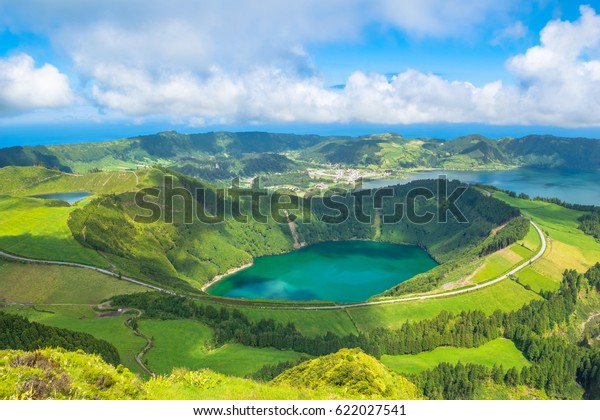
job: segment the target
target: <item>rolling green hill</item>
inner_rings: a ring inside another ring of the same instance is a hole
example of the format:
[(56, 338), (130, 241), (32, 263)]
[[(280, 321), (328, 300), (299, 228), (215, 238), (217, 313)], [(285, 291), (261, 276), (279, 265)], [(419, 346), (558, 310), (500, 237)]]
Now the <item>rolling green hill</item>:
[[(164, 178), (173, 177), (175, 187), (204, 188), (209, 196), (192, 195), (192, 207), (213, 210), (220, 180), (268, 173), (277, 183), (292, 183), (311, 166), (335, 170), (348, 167), (390, 170), (401, 168), (492, 168), (512, 166), (600, 167), (597, 140), (531, 136), (520, 139), (491, 140), (481, 136), (466, 136), (446, 142), (434, 139), (410, 139), (391, 134), (365, 136), (358, 138), (281, 135), (260, 133), (211, 133), (187, 136), (172, 132), (105, 143), (0, 150), (0, 167), (0, 183), (0, 249), (21, 256), (90, 264), (190, 294), (190, 300), (159, 293), (142, 293), (146, 288), (81, 268), (0, 261), (0, 301), (7, 313), (18, 314), (48, 326), (87, 333), (114, 346), (122, 363), (135, 373), (145, 375), (135, 359), (146, 341), (124, 325), (125, 316), (104, 317), (95, 305), (112, 297), (116, 308), (141, 308), (137, 328), (153, 340), (153, 346), (141, 359), (161, 376), (144, 383), (122, 367), (115, 369), (85, 355), (45, 349), (37, 353), (0, 352), (0, 398), (416, 398), (424, 391), (429, 398), (505, 398), (536, 397), (579, 398), (583, 391), (592, 396), (594, 384), (580, 378), (595, 375), (593, 324), (587, 322), (597, 308), (597, 299), (585, 298), (594, 291), (594, 283), (578, 276), (575, 304), (571, 299), (573, 285), (561, 282), (567, 268), (584, 272), (600, 259), (600, 246), (595, 239), (598, 216), (542, 201), (517, 198), (500, 191), (469, 188), (459, 201), (469, 223), (460, 224), (451, 217), (447, 223), (385, 225), (378, 222), (408, 196), (410, 188), (423, 187), (437, 191), (431, 180), (394, 187), (396, 199), (386, 200), (380, 212), (368, 204), (362, 209), (375, 223), (344, 222), (333, 226), (317, 221), (328, 212), (323, 197), (316, 198), (309, 213), (318, 220), (309, 224), (276, 221), (239, 223), (228, 216), (220, 224), (186, 223), (184, 201), (157, 204), (174, 215), (173, 224), (162, 218), (152, 223), (140, 223), (134, 192), (152, 186), (165, 195)], [(548, 236), (549, 246), (544, 256), (512, 278), (473, 292), (434, 299), (324, 311), (270, 308), (262, 302), (214, 298), (200, 293), (199, 288), (216, 275), (249, 262), (255, 257), (292, 251), (298, 243), (310, 244), (328, 240), (364, 239), (416, 244), (426, 249), (441, 265), (372, 299), (419, 293), (434, 293), (480, 283), (502, 274), (537, 252), (541, 241), (521, 214), (539, 224)], [(420, 328), (430, 325), (440, 335), (424, 334), (417, 349), (385, 356), (381, 359), (410, 378), (406, 379), (360, 351), (339, 348), (360, 346), (376, 358), (385, 353), (389, 330)], [(268, 384), (239, 378), (281, 361), (291, 366), (307, 354), (314, 356), (339, 351), (295, 366)], [(90, 196), (75, 204), (32, 197), (38, 194), (86, 191)], [(435, 198), (417, 200), (417, 213), (444, 211)], [(480, 383), (466, 394), (453, 394), (453, 387), (468, 389), (468, 383), (451, 382), (472, 375)], [(243, 214), (255, 210), (246, 197), (240, 204)], [(487, 330), (485, 344), (468, 341)], [(496, 360), (512, 370), (495, 372)], [(313, 192), (305, 189), (296, 196), (300, 202)], [(587, 331), (588, 348), (580, 345), (583, 330)], [(589, 368), (578, 370), (579, 360), (589, 360)], [(353, 207), (350, 196), (334, 196)], [(169, 313), (161, 301), (175, 302)], [(88, 372), (82, 366), (91, 364), (98, 368)], [(488, 332), (499, 330), (506, 340)], [(455, 343), (455, 331), (464, 333)], [(450, 192), (460, 184), (449, 183)], [(184, 369), (212, 369), (194, 372)]]
[[(287, 223), (280, 223), (270, 216), (263, 222), (250, 218), (243, 224), (228, 215), (220, 224), (186, 223), (185, 216), (191, 210), (181, 203), (158, 203), (166, 210), (159, 221), (147, 224), (137, 222), (135, 217), (141, 213), (131, 192), (98, 198), (70, 212), (68, 225), (75, 239), (85, 247), (101, 252), (126, 272), (176, 288), (185, 288), (186, 282), (192, 287), (200, 287), (216, 275), (249, 262), (256, 257), (294, 250), (294, 237)], [(455, 258), (478, 244), (487, 237), (493, 228), (517, 216), (519, 211), (471, 188), (461, 198), (461, 210), (469, 222), (460, 223), (450, 215), (447, 223), (437, 223), (435, 219), (421, 225), (407, 220), (394, 224), (383, 224), (379, 232), (379, 240), (396, 243), (410, 243), (420, 245), (441, 262)], [(295, 223), (299, 242), (310, 244), (329, 240), (376, 239), (376, 228), (361, 222), (352, 216), (342, 223), (323, 223), (323, 218), (334, 213), (326, 204), (323, 197), (317, 196), (313, 201), (306, 223), (300, 221)], [(416, 181), (407, 185), (395, 187), (394, 198), (386, 201), (382, 212), (392, 214), (397, 203), (404, 202), (412, 188), (426, 188), (435, 192), (438, 186), (432, 181)], [(185, 185), (189, 191), (212, 187), (196, 180), (170, 172), (178, 185)], [(418, 214), (429, 212), (436, 214), (444, 211), (434, 199), (417, 202)], [(350, 209), (355, 209), (354, 197), (347, 195), (336, 198)], [(209, 207), (202, 195), (196, 195), (189, 204), (196, 207)], [(243, 214), (251, 214), (253, 203), (243, 198), (241, 209)], [(375, 216), (376, 212), (372, 203), (363, 206), (363, 213)], [(461, 184), (453, 181), (449, 186), (449, 194)], [(263, 214), (269, 215), (267, 203), (260, 204)], [(229, 197), (224, 202), (225, 208), (231, 208), (232, 202)], [(175, 216), (172, 224), (165, 217), (171, 213)]]
[[(85, 354), (68, 352), (61, 349), (46, 349), (34, 352), (27, 352), (12, 350), (0, 350), (0, 399), (159, 399), (163, 400), (176, 399), (280, 399), (380, 399), (384, 396), (395, 399), (423, 399), (415, 385), (403, 377), (390, 371), (378, 361), (355, 350), (343, 350), (336, 354), (312, 361), (312, 366), (298, 366), (303, 372), (302, 383), (292, 383), (284, 375), (270, 383), (260, 383), (245, 379), (228, 377), (208, 370), (192, 371), (177, 368), (170, 375), (157, 377), (145, 382), (135, 376), (125, 368), (108, 365), (98, 357)], [(327, 371), (326, 381), (319, 377)], [(317, 375), (312, 377), (311, 371)]]
[(51, 146), (15, 147), (0, 150), (0, 167), (39, 165), (67, 172), (84, 173), (93, 170), (134, 170), (156, 165), (167, 166), (182, 173), (209, 181), (228, 180), (236, 176), (250, 176), (269, 174), (292, 173), (306, 169), (307, 165), (340, 165), (352, 167), (365, 167), (389, 170), (420, 168), (468, 169), (477, 168), (489, 169), (522, 166), (600, 169), (600, 140), (533, 135), (520, 138), (505, 138), (494, 140), (478, 135), (463, 136), (449, 141), (427, 138), (406, 138), (396, 134), (377, 134), (355, 137), (280, 134), (257, 132), (216, 132), (196, 134), (182, 134), (174, 132), (164, 132), (156, 134), (100, 143), (87, 143)]
[(311, 389), (336, 388), (343, 392), (342, 397), (347, 398), (366, 398), (399, 400), (408, 399), (419, 399), (423, 397), (417, 387), (404, 377), (393, 372), (371, 356), (365, 354), (358, 349), (342, 349), (336, 353), (304, 362), (299, 365), (284, 372), (273, 380), (273, 384), (286, 384), (290, 386), (299, 386)]
[[(360, 209), (351, 193), (332, 196), (292, 197), (305, 205), (304, 211), (295, 211), (294, 233), (286, 221), (276, 220), (270, 212), (268, 199), (259, 201), (259, 210), (268, 217), (263, 221), (250, 217), (242, 224), (230, 213), (234, 205), (231, 194), (225, 197), (213, 185), (171, 170), (154, 168), (136, 171), (97, 172), (75, 175), (38, 167), (0, 167), (0, 210), (3, 215), (0, 225), (0, 249), (17, 255), (47, 260), (81, 263), (111, 270), (175, 289), (195, 292), (217, 275), (251, 262), (253, 258), (291, 251), (300, 243), (309, 244), (333, 240), (363, 239), (415, 244), (424, 248), (439, 262), (449, 262), (469, 253), (478, 256), (476, 249), (488, 236), (493, 229), (518, 215), (519, 211), (473, 188), (468, 188), (460, 199), (460, 209), (468, 223), (461, 223), (449, 214), (447, 223), (437, 223), (436, 217), (425, 223), (416, 223), (405, 216), (397, 223), (380, 223), (388, 215), (392, 215), (415, 188), (426, 189), (435, 194), (431, 199), (415, 199), (416, 214), (444, 215), (447, 206), (435, 181), (421, 180), (393, 188), (394, 197), (384, 200), (381, 211), (375, 209), (373, 200), (365, 199)], [(149, 197), (161, 213), (159, 219), (148, 223), (138, 218), (147, 214), (135, 197), (137, 191), (147, 187), (154, 187), (158, 198)], [(42, 193), (84, 191), (92, 195), (74, 205), (31, 197)], [(325, 223), (324, 219), (334, 217), (337, 211), (327, 202), (334, 199), (352, 212), (361, 212), (372, 217), (372, 225), (360, 221), (352, 214), (342, 223)], [(180, 198), (166, 200), (166, 183), (171, 179), (175, 188), (183, 187), (190, 193), (185, 201)], [(199, 208), (213, 216), (224, 216), (219, 224), (204, 223), (195, 218)], [(251, 215), (257, 208), (247, 196), (240, 199), (241, 214)], [(435, 287), (445, 278), (444, 274), (427, 283), (427, 288)], [(457, 180), (448, 183), (448, 195), (461, 186)], [(214, 213), (217, 197), (223, 197), (223, 209)]]

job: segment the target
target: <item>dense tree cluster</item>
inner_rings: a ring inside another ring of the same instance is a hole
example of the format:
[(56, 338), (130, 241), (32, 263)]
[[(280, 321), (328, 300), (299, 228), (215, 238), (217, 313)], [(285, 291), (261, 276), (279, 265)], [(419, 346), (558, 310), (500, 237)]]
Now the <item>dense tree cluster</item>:
[(434, 368), (426, 371), (415, 377), (415, 382), (423, 391), (424, 395), (430, 399), (462, 399), (460, 400), (472, 399), (476, 390), (488, 381), (493, 381), (497, 383), (503, 382), (506, 376), (501, 367), (497, 366), (491, 369), (484, 366), (470, 363), (464, 364), (460, 362), (455, 365), (444, 362)]
[(600, 399), (600, 349), (594, 349), (596, 350), (586, 352), (582, 358), (577, 371), (577, 381), (581, 384), (585, 391), (584, 398), (589, 399)]
[(100, 340), (87, 333), (76, 332), (65, 329), (48, 326), (35, 322), (29, 321), (23, 317), (9, 314), (0, 311), (0, 349), (10, 349), (30, 351), (50, 347), (60, 347), (69, 351), (82, 350), (90, 354), (98, 354), (107, 362), (111, 364), (116, 365), (120, 363), (120, 358), (117, 349), (111, 344), (104, 340)]
[(528, 233), (530, 226), (529, 220), (522, 217), (519, 217), (512, 220), (496, 233), (489, 243), (484, 244), (479, 256), (488, 255), (506, 247), (524, 238)]
[[(425, 395), (434, 398), (464, 398), (473, 392), (472, 384), (460, 380), (464, 375), (463, 370), (476, 370), (475, 382), (493, 381), (500, 384), (512, 385), (527, 385), (544, 390), (552, 397), (570, 397), (577, 387), (576, 378), (583, 387), (587, 397), (591, 395), (593, 387), (599, 387), (596, 381), (599, 359), (586, 356), (586, 350), (573, 344), (560, 336), (548, 335), (554, 327), (567, 321), (574, 309), (584, 278), (575, 271), (565, 271), (560, 289), (554, 293), (546, 293), (546, 300), (530, 302), (517, 311), (506, 314), (495, 312), (491, 318), (500, 318), (503, 335), (513, 341), (531, 363), (531, 367), (525, 367), (520, 371), (512, 368), (504, 374), (496, 371), (499, 367), (487, 371), (482, 367), (454, 367), (441, 365), (434, 369), (420, 374), (417, 380), (422, 384)], [(580, 367), (585, 364), (585, 373)]]
[(549, 198), (536, 196), (533, 200), (540, 201), (549, 203), (554, 204), (570, 209), (580, 211), (590, 212), (600, 210), (596, 205), (579, 204), (566, 202), (558, 198)]
[(600, 292), (600, 263), (597, 263), (587, 271), (585, 275), (586, 278), (591, 286), (596, 288), (596, 290)]
[(580, 223), (578, 228), (588, 235), (593, 236), (596, 240), (600, 240), (600, 210), (596, 210), (588, 214), (583, 215), (578, 219)]

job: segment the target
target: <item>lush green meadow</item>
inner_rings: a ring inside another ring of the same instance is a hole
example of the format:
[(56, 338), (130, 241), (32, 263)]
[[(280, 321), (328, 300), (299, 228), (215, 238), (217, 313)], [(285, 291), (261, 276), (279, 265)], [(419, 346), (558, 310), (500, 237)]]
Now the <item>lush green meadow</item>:
[(90, 270), (79, 268), (37, 264), (17, 263), (0, 260), (0, 301), (3, 299), (10, 302), (37, 304), (97, 304), (117, 294), (123, 294), (141, 292), (148, 289), (147, 288)]
[(115, 317), (98, 317), (88, 305), (61, 305), (36, 305), (35, 307), (15, 305), (8, 306), (2, 309), (7, 312), (20, 315), (37, 322), (56, 327), (64, 328), (75, 331), (87, 332), (97, 338), (106, 340), (115, 346), (119, 353), (122, 364), (132, 371), (141, 375), (145, 375), (143, 371), (135, 361), (135, 357), (146, 343), (145, 339), (136, 335), (124, 325), (125, 318), (121, 316)]
[(474, 283), (483, 283), (498, 277), (508, 272), (513, 268), (521, 264), (524, 259), (512, 249), (514, 246), (521, 247), (517, 244), (512, 245), (512, 246), (496, 252), (490, 255), (485, 257), (484, 263), (474, 274), (471, 280)]
[(49, 207), (45, 205), (45, 200), (39, 199), (5, 197), (0, 197), (0, 246), (1, 250), (21, 256), (42, 259), (82, 263), (107, 268), (109, 264), (96, 252), (83, 246), (75, 240), (67, 224), (67, 220), (71, 212), (87, 200), (70, 207)]
[(536, 252), (540, 249), (541, 243), (539, 235), (533, 226), (530, 226), (528, 233), (524, 239), (513, 244), (506, 248), (489, 255), (483, 258), (483, 264), (479, 268), (474, 271), (470, 281), (474, 283), (483, 283), (498, 277), (508, 272), (512, 269), (519, 265), (524, 261), (534, 256)]
[(395, 328), (407, 321), (415, 321), (433, 318), (441, 312), (446, 311), (453, 313), (458, 313), (462, 311), (479, 310), (491, 315), (495, 310), (510, 311), (515, 310), (534, 299), (542, 299), (539, 295), (522, 287), (512, 280), (504, 280), (488, 287), (458, 295), (418, 301), (401, 302), (392, 304), (352, 308), (347, 310), (359, 330), (371, 330), (378, 327)]
[(553, 291), (559, 289), (560, 283), (548, 276), (546, 276), (538, 272), (535, 264), (530, 267), (528, 267), (520, 271), (516, 276), (518, 279), (519, 283), (529, 287), (534, 291), (538, 293), (542, 291)]
[(146, 355), (146, 362), (148, 367), (157, 373), (168, 374), (175, 367), (183, 367), (194, 370), (206, 368), (222, 373), (235, 376), (244, 376), (255, 372), (266, 364), (276, 364), (283, 361), (290, 361), (299, 359), (302, 354), (292, 351), (283, 351), (270, 348), (259, 348), (249, 347), (237, 344), (228, 344), (216, 349), (210, 349), (210, 341), (212, 337), (212, 330), (199, 322), (188, 320), (170, 320), (166, 321), (154, 320), (144, 320), (139, 323), (139, 330), (153, 340), (153, 347)]
[(324, 334), (330, 332), (340, 336), (358, 333), (351, 319), (345, 310), (323, 310), (315, 311), (300, 309), (272, 309), (250, 308), (243, 307), (239, 309), (252, 321), (256, 322), (262, 319), (274, 318), (279, 322), (283, 324), (290, 322), (294, 323), (296, 327), (303, 335), (310, 336), (315, 336)]
[(469, 363), (479, 364), (489, 367), (496, 365), (501, 365), (505, 370), (515, 367), (520, 370), (523, 366), (529, 366), (530, 364), (520, 351), (516, 347), (512, 341), (502, 338), (498, 338), (476, 348), (439, 347), (432, 351), (424, 352), (414, 355), (409, 354), (405, 355), (382, 355), (381, 362), (396, 372), (406, 374), (411, 374), (418, 373), (425, 370), (434, 368), (442, 362), (457, 364), (459, 361), (464, 364)]
[(131, 171), (100, 172), (80, 174), (70, 174), (39, 167), (5, 167), (0, 169), (0, 194), (23, 196), (63, 192), (85, 192), (101, 194), (113, 193), (134, 190), (139, 183), (145, 179), (151, 171), (147, 170), (135, 173)]
[(544, 232), (548, 233), (548, 249), (543, 257), (532, 265), (535, 272), (549, 279), (559, 282), (565, 269), (575, 269), (579, 272), (583, 272), (600, 260), (600, 244), (591, 236), (584, 234), (578, 227), (580, 223), (577, 219), (585, 213), (580, 211), (572, 210), (558, 205), (540, 201), (526, 200), (511, 197), (501, 192), (495, 192), (494, 196), (520, 209), (523, 214), (536, 222)]

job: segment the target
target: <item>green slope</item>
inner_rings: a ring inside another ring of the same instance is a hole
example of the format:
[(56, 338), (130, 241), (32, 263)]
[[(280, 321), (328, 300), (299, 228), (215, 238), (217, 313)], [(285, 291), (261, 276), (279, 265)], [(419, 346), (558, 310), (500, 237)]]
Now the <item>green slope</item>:
[(344, 398), (364, 398), (401, 400), (406, 399), (419, 399), (423, 397), (417, 387), (404, 377), (396, 374), (387, 368), (374, 358), (363, 353), (358, 349), (342, 349), (336, 353), (301, 363), (301, 364), (284, 372), (274, 379), (271, 383), (300, 386), (312, 389), (325, 389), (330, 388), (337, 389)]
[(478, 135), (463, 136), (446, 142), (428, 138), (406, 138), (396, 134), (375, 134), (358, 137), (345, 137), (283, 134), (259, 132), (182, 134), (174, 132), (165, 132), (157, 134), (99, 143), (87, 143), (51, 146), (17, 147), (2, 149), (0, 156), (0, 166), (29, 166), (37, 164), (70, 172), (84, 173), (91, 169), (113, 170), (138, 169), (156, 165), (166, 166), (206, 180), (226, 180), (238, 175), (246, 176), (294, 171), (304, 166), (307, 161), (313, 164), (338, 164), (396, 170), (400, 168), (436, 168), (459, 169), (484, 168), (488, 169), (525, 166), (558, 167), (580, 169), (600, 169), (600, 142), (592, 139), (545, 136), (528, 136), (516, 139), (510, 138), (494, 140)]
[(498, 338), (476, 348), (439, 347), (432, 351), (420, 353), (415, 355), (397, 355), (395, 356), (385, 355), (381, 357), (381, 362), (396, 372), (406, 374), (414, 374), (434, 367), (443, 362), (447, 362), (453, 364), (460, 362), (464, 364), (468, 363), (472, 363), (486, 366), (491, 368), (495, 365), (502, 365), (505, 370), (515, 367), (519, 369), (530, 364), (520, 351), (516, 348), (513, 342), (503, 338)]
[[(328, 368), (328, 384), (324, 387), (316, 387), (317, 381), (303, 381), (304, 386), (298, 383), (288, 383), (284, 377), (266, 384), (244, 379), (229, 377), (206, 370), (192, 371), (177, 369), (167, 376), (160, 376), (145, 382), (136, 377), (125, 368), (108, 365), (98, 357), (80, 353), (67, 352), (60, 349), (47, 349), (34, 352), (26, 352), (11, 350), (0, 350), (0, 399), (120, 399), (141, 399), (180, 400), (184, 399), (285, 400), (358, 398), (377, 399), (384, 395), (399, 399), (422, 399), (414, 384), (404, 378), (391, 372), (377, 361), (359, 352), (344, 350), (336, 355), (329, 356), (316, 366), (318, 374)], [(347, 370), (329, 368), (338, 359)], [(370, 378), (379, 378), (370, 384), (363, 381)], [(303, 368), (305, 379), (310, 370)], [(360, 376), (348, 377), (352, 371)], [(353, 391), (367, 391), (358, 395)]]

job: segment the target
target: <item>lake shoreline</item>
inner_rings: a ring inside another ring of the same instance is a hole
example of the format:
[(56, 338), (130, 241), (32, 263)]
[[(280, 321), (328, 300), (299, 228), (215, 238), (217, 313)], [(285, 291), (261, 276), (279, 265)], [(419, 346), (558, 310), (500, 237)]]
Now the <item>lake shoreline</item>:
[(251, 262), (241, 266), (235, 267), (229, 269), (224, 273), (216, 276), (211, 279), (208, 283), (201, 287), (201, 291), (207, 293), (206, 290), (219, 281), (228, 276), (236, 273), (250, 267), (255, 263)]
[[(410, 278), (436, 267), (440, 264), (419, 246), (394, 243), (354, 238), (354, 240), (332, 240), (309, 246), (300, 250), (292, 250), (274, 255), (264, 256), (264, 260), (257, 258), (251, 268), (240, 273), (245, 267), (234, 268), (216, 277), (202, 289), (213, 296), (253, 299), (268, 299), (298, 301), (309, 301), (360, 302)], [(224, 279), (223, 283), (216, 283)]]

